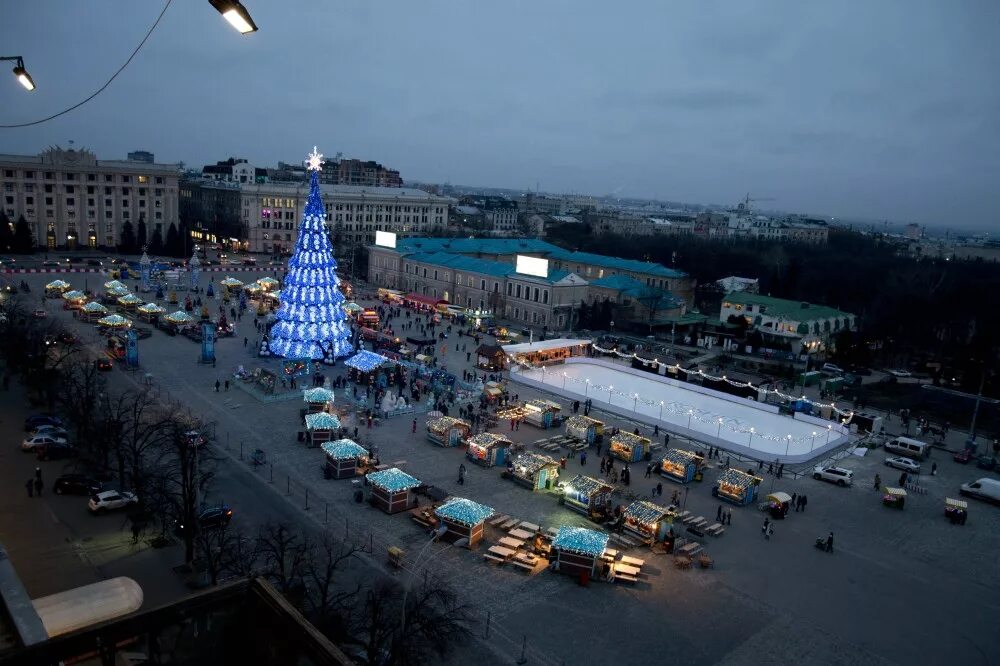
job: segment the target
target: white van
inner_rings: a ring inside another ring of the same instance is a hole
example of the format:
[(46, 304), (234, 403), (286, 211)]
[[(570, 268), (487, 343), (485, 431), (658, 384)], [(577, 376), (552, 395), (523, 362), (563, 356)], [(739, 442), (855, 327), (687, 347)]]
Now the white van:
[(891, 452), (904, 456), (917, 459), (925, 459), (929, 456), (930, 450), (930, 445), (921, 441), (905, 437), (898, 437), (888, 440), (884, 446), (885, 450)]
[(965, 496), (968, 496), (998, 504), (1000, 504), (1000, 480), (989, 478), (981, 478), (977, 480), (960, 485), (960, 493)]

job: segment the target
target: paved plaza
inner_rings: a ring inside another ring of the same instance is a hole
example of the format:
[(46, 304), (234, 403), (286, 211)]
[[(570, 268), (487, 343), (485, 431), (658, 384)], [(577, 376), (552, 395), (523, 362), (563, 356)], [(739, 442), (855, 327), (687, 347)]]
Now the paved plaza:
[[(877, 449), (864, 458), (848, 454), (840, 464), (855, 470), (855, 487), (845, 489), (817, 481), (788, 467), (783, 480), (764, 473), (762, 496), (772, 489), (809, 495), (808, 510), (777, 522), (771, 540), (761, 538), (763, 515), (754, 507), (733, 508), (732, 525), (722, 537), (700, 539), (715, 562), (715, 569), (676, 570), (670, 557), (639, 550), (629, 553), (646, 561), (639, 584), (631, 587), (594, 582), (584, 588), (571, 578), (544, 571), (531, 576), (485, 564), (478, 553), (436, 544), (425, 552), (426, 570), (448, 577), (465, 601), (475, 608), (484, 663), (514, 663), (525, 639), (527, 664), (637, 663), (666, 659), (698, 663), (988, 664), (1000, 660), (1000, 636), (993, 630), (998, 613), (1000, 508), (972, 501), (967, 525), (954, 527), (943, 516), (944, 497), (957, 495), (958, 484), (990, 473), (953, 463), (950, 454), (936, 449), (929, 462), (938, 462), (938, 474), (919, 476), (920, 493), (912, 492), (903, 511), (883, 507), (871, 481), (877, 472), (892, 485), (900, 473), (883, 466), (884, 453)], [(217, 367), (198, 365), (199, 344), (157, 331), (139, 346), (141, 371), (131, 374), (116, 367), (108, 381), (141, 383), (146, 373), (162, 396), (182, 401), (195, 413), (217, 424), (216, 440), (223, 465), (245, 465), (252, 449), (264, 449), (269, 464), (256, 469), (261, 497), (294, 505), (309, 519), (354, 542), (372, 544), (371, 562), (383, 567), (387, 545), (399, 545), (412, 557), (427, 543), (427, 534), (404, 514), (392, 516), (353, 501), (351, 483), (322, 478), (323, 453), (299, 443), (301, 399), (264, 402), (238, 387), (216, 393), (215, 381), (229, 379), (237, 366), (278, 368), (276, 359), (256, 359), (252, 314), (237, 322), (237, 336), (217, 341)], [(417, 434), (412, 434), (412, 416), (393, 417), (372, 430), (348, 418), (346, 426), (360, 425), (359, 443), (377, 446), (382, 463), (404, 461), (403, 469), (425, 482), (545, 527), (588, 524), (583, 517), (560, 506), (555, 495), (533, 492), (502, 478), (500, 468), (483, 469), (465, 460), (463, 449), (437, 447), (426, 441), (423, 415), (417, 415)], [(685, 508), (713, 522), (719, 504), (709, 493), (719, 470), (712, 467), (703, 482), (690, 484)], [(472, 339), (451, 335), (439, 363), (458, 374), (471, 367), (456, 343), (474, 352)], [(74, 322), (55, 300), (46, 302), (51, 316), (64, 318), (96, 353), (104, 344), (91, 325)], [(658, 480), (663, 480), (665, 500), (676, 486), (664, 479), (643, 479), (646, 462), (634, 464), (630, 492), (647, 496)], [(503, 421), (496, 430), (529, 447), (537, 439), (558, 433), (523, 424), (513, 433)], [(592, 450), (586, 465), (569, 459), (563, 478), (582, 472), (597, 476), (599, 459)], [(813, 549), (814, 539), (833, 530), (837, 552), (830, 554)], [(35, 298), (51, 276), (25, 276)], [(634, 425), (596, 411), (591, 415), (631, 431)], [(522, 399), (542, 395), (512, 383)], [(957, 449), (964, 433), (951, 432), (948, 444)], [(458, 485), (458, 468), (466, 462), (465, 486)], [(453, 663), (471, 663), (469, 654), (454, 656)], [(69, 276), (74, 287), (83, 287), (83, 276)], [(99, 286), (100, 276), (88, 276), (90, 288)], [(487, 529), (488, 543), (501, 535)], [(327, 374), (336, 377), (345, 371), (340, 366)]]

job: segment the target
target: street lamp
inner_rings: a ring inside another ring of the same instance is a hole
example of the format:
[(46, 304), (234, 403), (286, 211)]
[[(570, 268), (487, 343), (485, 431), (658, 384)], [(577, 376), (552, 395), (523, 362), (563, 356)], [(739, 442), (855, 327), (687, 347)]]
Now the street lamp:
[(0, 61), (15, 61), (16, 63), (12, 71), (20, 84), (28, 91), (34, 91), (36, 86), (32, 78), (24, 66), (23, 60), (21, 56), (11, 56), (7, 57), (0, 57)]
[(817, 435), (817, 434), (814, 430), (812, 433), (812, 441), (810, 451), (812, 451), (815, 443), (815, 439)]
[(831, 433), (832, 435), (832, 425), (828, 425), (827, 427), (828, 429), (827, 444), (829, 444)]
[(612, 398), (613, 386), (609, 386), (609, 404), (613, 403), (612, 402)]
[(754, 426), (749, 429), (750, 435), (748, 445), (749, 448), (752, 448), (752, 439), (755, 432)]
[(660, 406), (659, 419), (662, 420), (662, 413), (664, 405), (664, 401), (660, 401)]
[(633, 411), (635, 412), (637, 411), (637, 407), (638, 393), (634, 394), (634, 404)]
[(210, 4), (237, 30), (242, 34), (246, 34), (257, 31), (258, 29), (247, 9), (237, 0), (209, 0)]
[(691, 427), (691, 422), (693, 415), (693, 409), (689, 409), (689, 415), (688, 428), (690, 431)]
[(721, 428), (723, 423), (723, 419), (724, 418), (720, 417), (718, 419), (718, 423), (717, 438), (721, 438)]

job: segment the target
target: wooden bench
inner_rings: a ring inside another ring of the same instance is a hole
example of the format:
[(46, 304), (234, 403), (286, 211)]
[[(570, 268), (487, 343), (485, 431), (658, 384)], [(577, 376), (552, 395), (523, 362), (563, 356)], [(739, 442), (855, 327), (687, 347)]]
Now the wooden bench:
[(485, 561), (490, 561), (498, 564), (499, 565), (503, 565), (506, 561), (505, 559), (498, 557), (488, 553), (484, 553), (483, 557)]
[(509, 562), (520, 569), (530, 572), (533, 572), (535, 567), (533, 565), (517, 559), (514, 559)]
[(689, 524), (694, 527), (701, 528), (707, 525), (708, 521), (703, 517), (698, 517), (693, 520)]
[(686, 510), (681, 512), (676, 515), (676, 519), (682, 521), (682, 522), (687, 518), (691, 516), (691, 512)]
[(678, 556), (674, 558), (674, 563), (677, 568), (686, 569), (691, 567), (692, 561), (690, 557), (682, 556)]
[(713, 536), (718, 536), (722, 534), (725, 530), (720, 523), (716, 523), (704, 528), (705, 532)]
[(402, 469), (407, 463), (408, 461), (404, 459), (405, 460), (398, 460), (391, 463), (390, 464), (391, 467), (394, 467)]
[(679, 549), (678, 554), (682, 556), (687, 556), (689, 557), (694, 555), (701, 551), (704, 548), (696, 542), (693, 541), (686, 544)]
[(520, 522), (519, 519), (514, 518), (510, 518), (505, 522), (500, 525), (500, 529), (506, 531), (512, 528)]
[(622, 556), (621, 561), (623, 563), (634, 567), (641, 568), (645, 564), (644, 560), (639, 559), (627, 556)]
[(500, 515), (490, 520), (489, 523), (492, 526), (498, 526), (509, 519), (509, 516), (505, 515)]
[(620, 572), (615, 573), (613, 578), (614, 582), (629, 582), (634, 584), (638, 582), (638, 578), (635, 576)]

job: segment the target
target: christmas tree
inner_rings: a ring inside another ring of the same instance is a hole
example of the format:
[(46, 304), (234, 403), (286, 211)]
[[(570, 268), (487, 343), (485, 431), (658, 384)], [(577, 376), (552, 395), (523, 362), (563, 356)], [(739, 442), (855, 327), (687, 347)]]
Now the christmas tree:
[(335, 272), (336, 264), (325, 224), (325, 210), (320, 196), (318, 174), (322, 164), (322, 157), (315, 149), (309, 156), (308, 169), (312, 171), (308, 199), (299, 228), (294, 254), (289, 261), (287, 273), (280, 296), (280, 307), (277, 312), (277, 322), (271, 329), (269, 347), (273, 354), (287, 358), (305, 358), (320, 359), (328, 363), (353, 352), (349, 328), (346, 323), (347, 315), (343, 308), (344, 298), (339, 287), (340, 282)]

